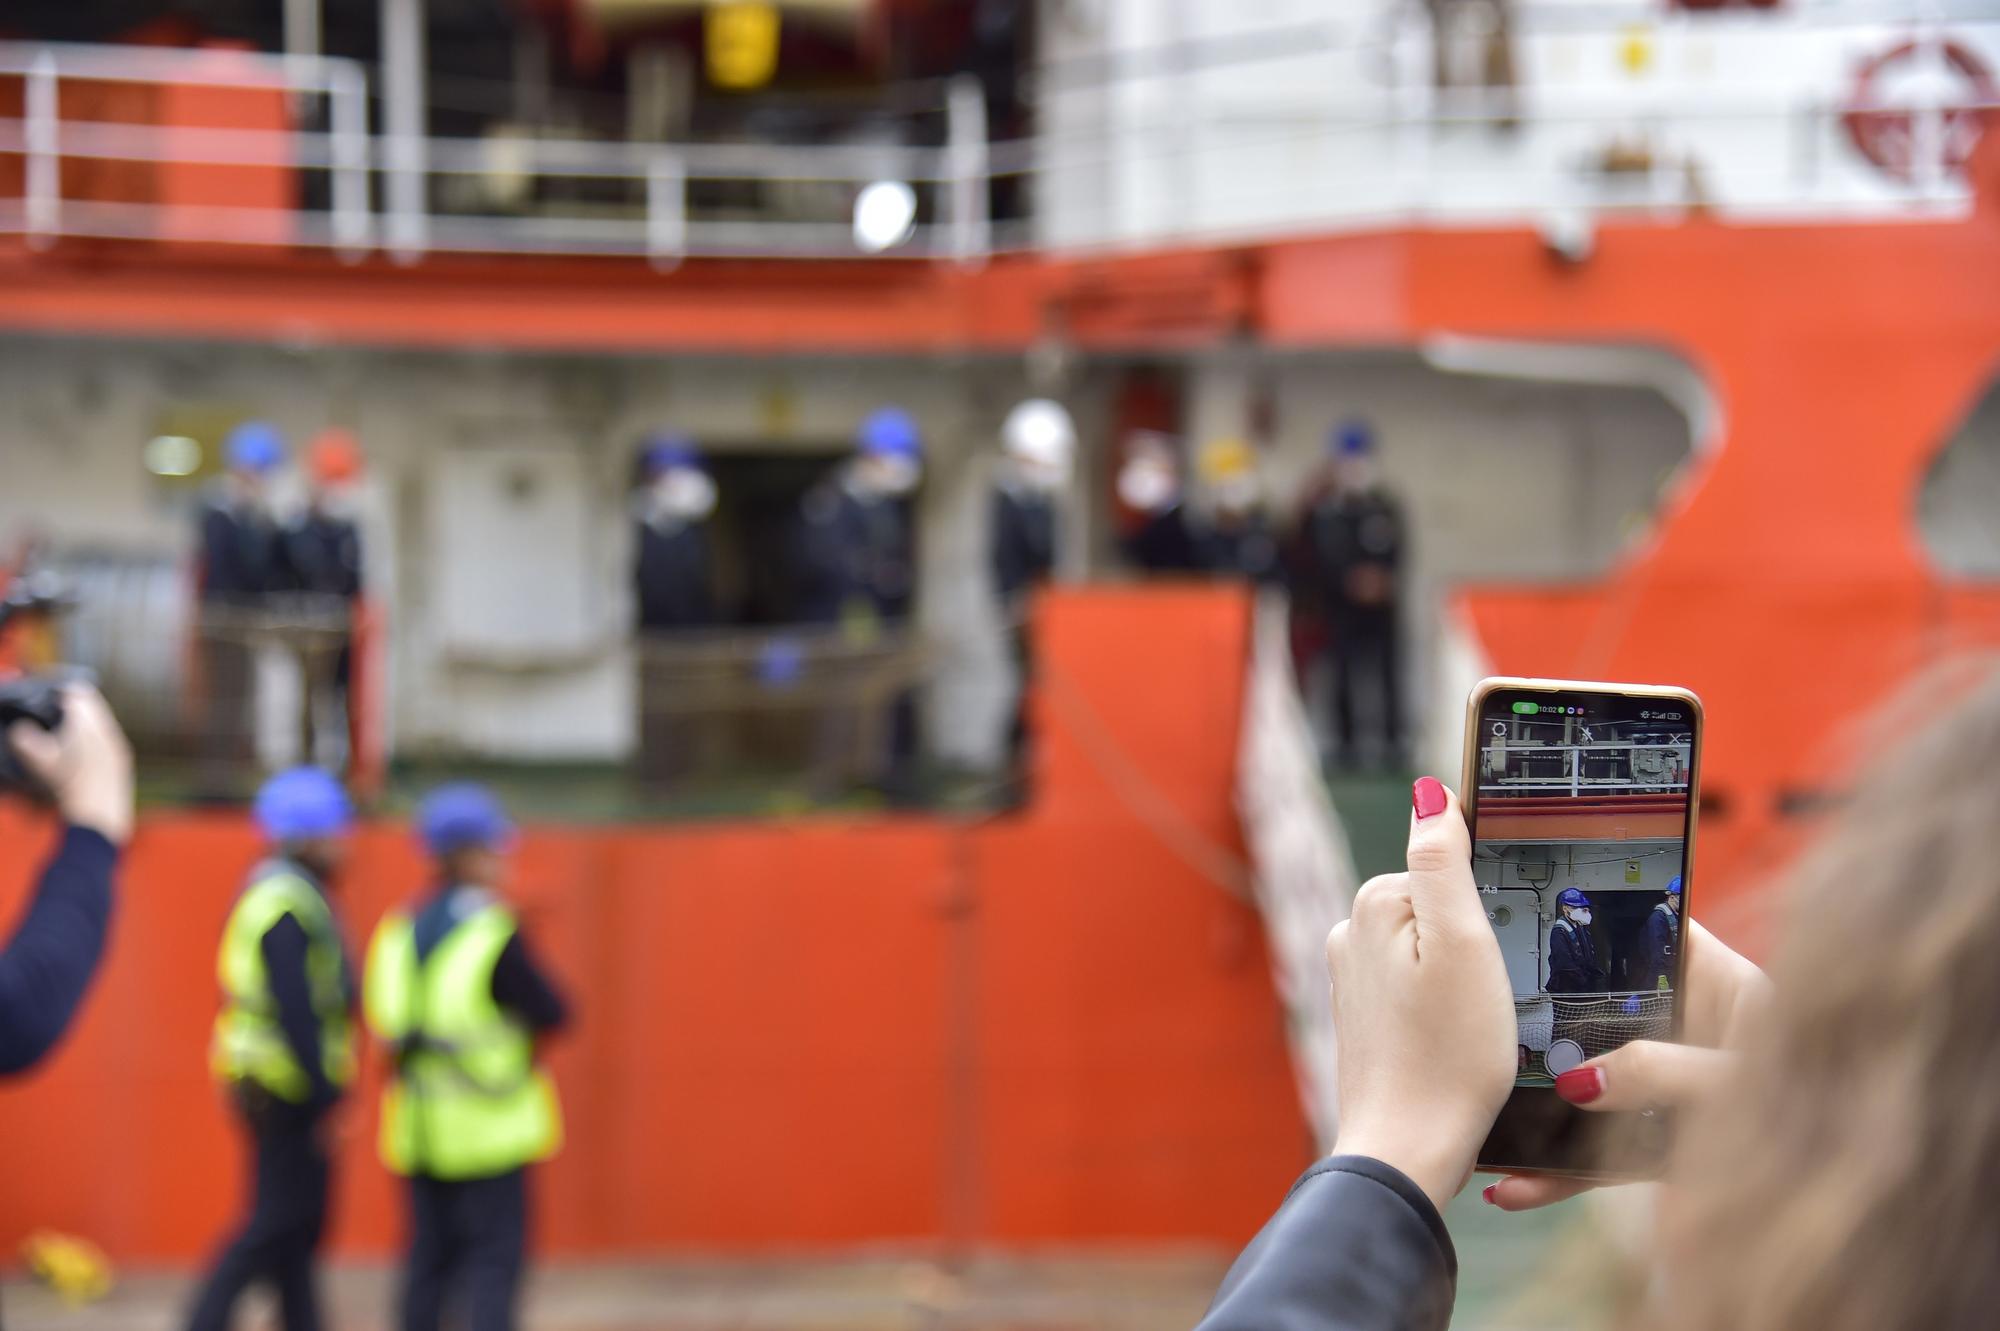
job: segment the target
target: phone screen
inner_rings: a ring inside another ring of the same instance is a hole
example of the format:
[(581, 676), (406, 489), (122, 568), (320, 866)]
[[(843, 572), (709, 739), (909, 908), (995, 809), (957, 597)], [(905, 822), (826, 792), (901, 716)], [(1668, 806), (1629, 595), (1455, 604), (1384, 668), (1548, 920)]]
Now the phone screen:
[(1473, 833), (1473, 874), (1500, 945), (1512, 990), (1518, 1030), (1516, 1086), (1481, 1156), (1482, 1165), (1563, 1172), (1635, 1174), (1651, 1171), (1665, 1145), (1665, 1126), (1652, 1115), (1586, 1114), (1554, 1095), (1556, 1077), (1633, 1039), (1674, 1039), (1690, 879), (1688, 862), (1701, 713), (1690, 695), (1625, 694), (1599, 687), (1501, 685), (1486, 690), (1474, 714), (1466, 804)]

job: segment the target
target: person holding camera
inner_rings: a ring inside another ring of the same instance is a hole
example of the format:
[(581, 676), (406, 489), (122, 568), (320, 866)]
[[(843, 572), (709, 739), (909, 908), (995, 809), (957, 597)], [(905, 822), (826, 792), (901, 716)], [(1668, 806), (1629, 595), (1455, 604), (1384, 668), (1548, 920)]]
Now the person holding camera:
[(61, 841), (43, 871), (28, 908), (0, 956), (0, 1075), (13, 1076), (32, 1068), (50, 1052), (69, 1027), (102, 957), (112, 906), (113, 879), (121, 848), (130, 837), (133, 821), (132, 757), (129, 745), (101, 694), (87, 685), (73, 685), (52, 696), (59, 702), (59, 720), (51, 729), (23, 718), (6, 727), (6, 762), (0, 762), (0, 791), (13, 784), (45, 793), (65, 826)]

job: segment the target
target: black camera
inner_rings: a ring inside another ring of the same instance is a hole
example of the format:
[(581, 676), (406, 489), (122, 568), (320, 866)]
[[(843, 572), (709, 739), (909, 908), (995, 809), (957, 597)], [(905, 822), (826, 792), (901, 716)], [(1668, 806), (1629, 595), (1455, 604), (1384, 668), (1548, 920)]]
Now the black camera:
[(15, 723), (25, 721), (49, 731), (58, 730), (63, 720), (62, 689), (69, 679), (45, 676), (0, 680), (0, 794), (23, 793), (35, 798), (46, 798), (47, 793), (36, 780), (22, 768), (11, 744), (5, 742), (4, 735)]
[[(60, 727), (63, 717), (61, 693), (65, 685), (88, 676), (78, 671), (55, 675), (40, 675), (0, 679), (0, 794), (23, 793), (35, 798), (46, 798), (47, 792), (21, 767), (11, 745), (4, 740), (5, 732), (16, 722), (26, 721), (52, 732)], [(17, 617), (57, 615), (70, 608), (72, 601), (57, 579), (47, 574), (17, 579), (0, 600), (0, 630)]]

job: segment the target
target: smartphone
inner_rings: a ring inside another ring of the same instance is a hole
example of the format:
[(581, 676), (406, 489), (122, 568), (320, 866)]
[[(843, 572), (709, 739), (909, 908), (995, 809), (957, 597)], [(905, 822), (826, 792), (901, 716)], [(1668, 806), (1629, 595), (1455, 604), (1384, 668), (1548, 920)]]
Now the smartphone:
[(1677, 1039), (1699, 794), (1702, 710), (1698, 696), (1683, 687), (1492, 677), (1474, 687), (1468, 701), (1461, 801), (1472, 837), (1474, 878), (1505, 958), (1519, 1028), (1516, 1083), (1477, 1159), (1482, 1170), (1613, 1179), (1657, 1175), (1669, 1145), (1672, 1126), (1665, 1110), (1595, 1113), (1570, 1105), (1553, 1090), (1557, 1076), (1633, 1039)]

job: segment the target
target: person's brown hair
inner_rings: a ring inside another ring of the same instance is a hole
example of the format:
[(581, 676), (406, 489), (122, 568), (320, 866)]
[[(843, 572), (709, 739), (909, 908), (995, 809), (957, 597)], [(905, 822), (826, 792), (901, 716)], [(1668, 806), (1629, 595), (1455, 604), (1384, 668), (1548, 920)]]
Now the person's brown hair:
[(1995, 675), (1961, 708), (1920, 734), (1846, 802), (1790, 892), (1771, 971), (1776, 997), (1748, 1044), (1740, 1076), (1687, 1122), (1665, 1215), (1667, 1263), (1656, 1275), (1653, 1324), (1681, 1331), (1942, 1331), (2000, 1326), (2000, 675)]

